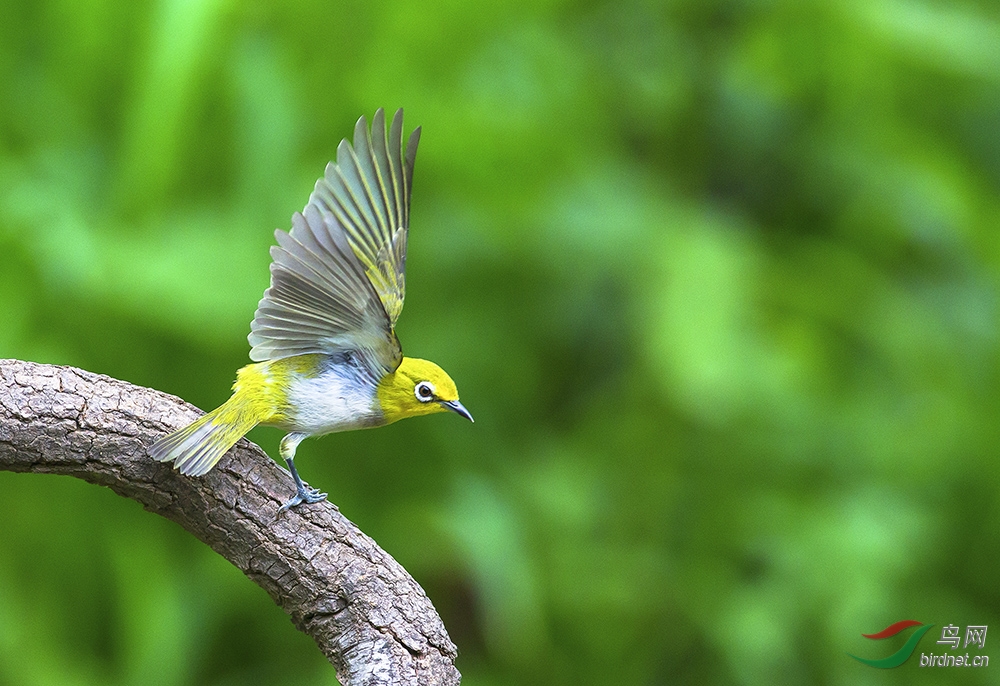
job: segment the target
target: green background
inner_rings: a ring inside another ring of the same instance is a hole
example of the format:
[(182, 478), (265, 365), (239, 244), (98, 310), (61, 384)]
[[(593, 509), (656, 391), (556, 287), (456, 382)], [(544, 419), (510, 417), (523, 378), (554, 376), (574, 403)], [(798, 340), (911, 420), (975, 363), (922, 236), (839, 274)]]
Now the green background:
[[(453, 375), (477, 424), (443, 415), (303, 443), (299, 469), (409, 570), (428, 592), (458, 646), (465, 685), (988, 683), (1000, 666), (1000, 508), (997, 503), (1000, 390), (1000, 14), (995, 3), (919, 0), (622, 1), (261, 3), (232, 0), (23, 0), (0, 3), (0, 356), (77, 366), (174, 393), (207, 410), (224, 401), (237, 368), (247, 363), (249, 321), (268, 280), (268, 248), (360, 115), (405, 106), (407, 127), (424, 126), (414, 184), (407, 301), (398, 329), (406, 354), (435, 360)], [(67, 478), (0, 473), (0, 685), (336, 684), (333, 668), (263, 592), (183, 530), (108, 491)], [(901, 619), (992, 627), (984, 652), (998, 663), (982, 670), (919, 669), (919, 651), (943, 651), (932, 628), (912, 661), (893, 671), (872, 670), (846, 656), (886, 657), (910, 634), (877, 642), (860, 638)], [(250, 436), (275, 455), (279, 432), (261, 428)]]

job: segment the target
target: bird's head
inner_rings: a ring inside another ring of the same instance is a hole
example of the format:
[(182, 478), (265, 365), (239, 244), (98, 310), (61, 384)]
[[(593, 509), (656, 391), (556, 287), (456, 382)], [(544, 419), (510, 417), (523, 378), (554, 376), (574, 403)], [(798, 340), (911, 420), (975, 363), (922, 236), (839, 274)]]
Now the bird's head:
[(474, 421), (471, 415), (459, 401), (456, 385), (447, 373), (437, 365), (426, 360), (404, 357), (398, 368), (384, 377), (378, 385), (377, 394), (378, 400), (387, 423), (391, 423), (405, 418), (446, 411), (452, 411), (469, 420)]

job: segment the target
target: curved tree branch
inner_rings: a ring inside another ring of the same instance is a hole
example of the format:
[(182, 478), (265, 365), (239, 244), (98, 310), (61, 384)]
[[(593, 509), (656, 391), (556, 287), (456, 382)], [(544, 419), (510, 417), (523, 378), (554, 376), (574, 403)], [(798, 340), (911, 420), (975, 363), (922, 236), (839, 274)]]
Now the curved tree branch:
[(458, 684), (461, 678), (453, 664), (457, 651), (426, 594), (401, 566), (328, 502), (278, 514), (279, 505), (291, 495), (290, 476), (256, 446), (243, 439), (205, 478), (186, 478), (146, 456), (145, 449), (154, 439), (197, 418), (198, 410), (170, 395), (78, 369), (0, 359), (0, 470), (65, 474), (108, 487), (120, 495), (140, 502), (147, 510), (174, 520), (240, 569), (290, 615), (296, 627), (313, 637), (346, 686)]

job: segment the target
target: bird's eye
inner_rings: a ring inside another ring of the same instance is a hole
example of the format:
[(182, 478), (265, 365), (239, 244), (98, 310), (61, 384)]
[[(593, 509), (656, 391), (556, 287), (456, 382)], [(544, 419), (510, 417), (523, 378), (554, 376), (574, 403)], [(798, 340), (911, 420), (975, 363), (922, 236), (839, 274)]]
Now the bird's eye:
[(434, 397), (434, 387), (430, 382), (424, 381), (419, 383), (415, 387), (415, 394), (417, 399), (422, 402), (428, 402)]

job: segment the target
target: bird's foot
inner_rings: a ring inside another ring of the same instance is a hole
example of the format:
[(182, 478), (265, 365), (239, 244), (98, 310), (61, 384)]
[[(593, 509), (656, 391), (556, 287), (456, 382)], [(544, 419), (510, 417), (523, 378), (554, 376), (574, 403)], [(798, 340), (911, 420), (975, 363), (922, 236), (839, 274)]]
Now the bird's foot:
[(295, 496), (280, 507), (279, 513), (304, 503), (308, 504), (312, 503), (321, 502), (327, 499), (327, 493), (320, 492), (318, 488), (304, 487), (298, 490)]

